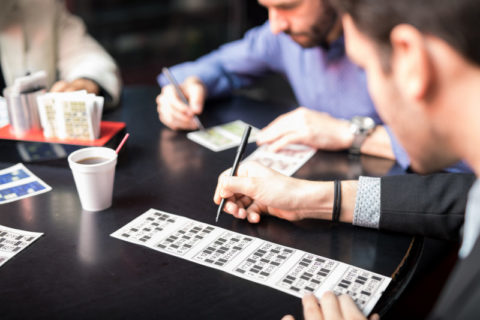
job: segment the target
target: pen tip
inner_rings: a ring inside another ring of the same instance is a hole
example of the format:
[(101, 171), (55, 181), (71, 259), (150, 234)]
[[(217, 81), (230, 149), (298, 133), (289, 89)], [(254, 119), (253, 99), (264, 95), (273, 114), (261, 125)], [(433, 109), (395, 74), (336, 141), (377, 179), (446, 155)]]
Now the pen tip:
[[(223, 204), (224, 203), (221, 203), (217, 210), (217, 212), (215, 222), (217, 223), (221, 212), (223, 208)], [(225, 200), (223, 199), (222, 199), (222, 202)]]

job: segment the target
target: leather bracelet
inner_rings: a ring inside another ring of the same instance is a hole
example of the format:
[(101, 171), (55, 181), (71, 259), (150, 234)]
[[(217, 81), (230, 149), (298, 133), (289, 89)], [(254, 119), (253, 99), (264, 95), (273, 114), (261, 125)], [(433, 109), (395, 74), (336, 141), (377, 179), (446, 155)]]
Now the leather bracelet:
[(332, 220), (334, 223), (338, 223), (339, 221), (340, 214), (341, 210), (341, 181), (337, 180), (334, 180), (334, 201), (332, 215)]

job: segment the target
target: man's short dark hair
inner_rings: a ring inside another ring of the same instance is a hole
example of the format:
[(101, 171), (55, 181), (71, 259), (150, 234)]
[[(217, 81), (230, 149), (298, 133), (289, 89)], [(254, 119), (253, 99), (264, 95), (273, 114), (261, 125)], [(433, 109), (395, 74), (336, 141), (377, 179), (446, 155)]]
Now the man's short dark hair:
[(341, 12), (349, 14), (359, 30), (371, 38), (389, 52), (390, 46), (390, 33), (396, 25), (404, 23), (412, 25), (424, 34), (430, 34), (442, 39), (467, 59), (480, 66), (480, 0), (331, 0), (332, 4)]

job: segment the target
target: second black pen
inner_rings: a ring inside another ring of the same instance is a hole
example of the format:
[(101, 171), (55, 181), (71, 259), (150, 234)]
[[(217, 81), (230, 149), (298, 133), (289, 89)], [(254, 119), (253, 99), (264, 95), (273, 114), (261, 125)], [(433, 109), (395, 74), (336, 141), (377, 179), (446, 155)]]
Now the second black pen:
[[(248, 143), (249, 137), (252, 127), (248, 124), (244, 131), (240, 144), (237, 150), (236, 156), (231, 171), (230, 176), (235, 176), (237, 173), (238, 167), (241, 160), (245, 152), (246, 146)], [(221, 211), (222, 211), (225, 204), (226, 199), (222, 198), (221, 202), (218, 208), (216, 217), (215, 221), (217, 224)]]

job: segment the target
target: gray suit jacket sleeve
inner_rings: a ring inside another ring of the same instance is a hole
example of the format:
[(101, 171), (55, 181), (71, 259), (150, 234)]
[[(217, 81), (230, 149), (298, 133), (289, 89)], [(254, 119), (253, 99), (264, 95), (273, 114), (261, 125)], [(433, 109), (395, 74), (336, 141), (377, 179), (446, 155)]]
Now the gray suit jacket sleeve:
[(409, 174), (401, 176), (389, 176), (381, 178), (381, 212), (379, 228), (384, 230), (395, 231), (418, 235), (423, 235), (442, 239), (459, 240), (459, 230), (463, 224), (468, 192), (476, 177), (472, 174), (440, 173), (424, 176)]

